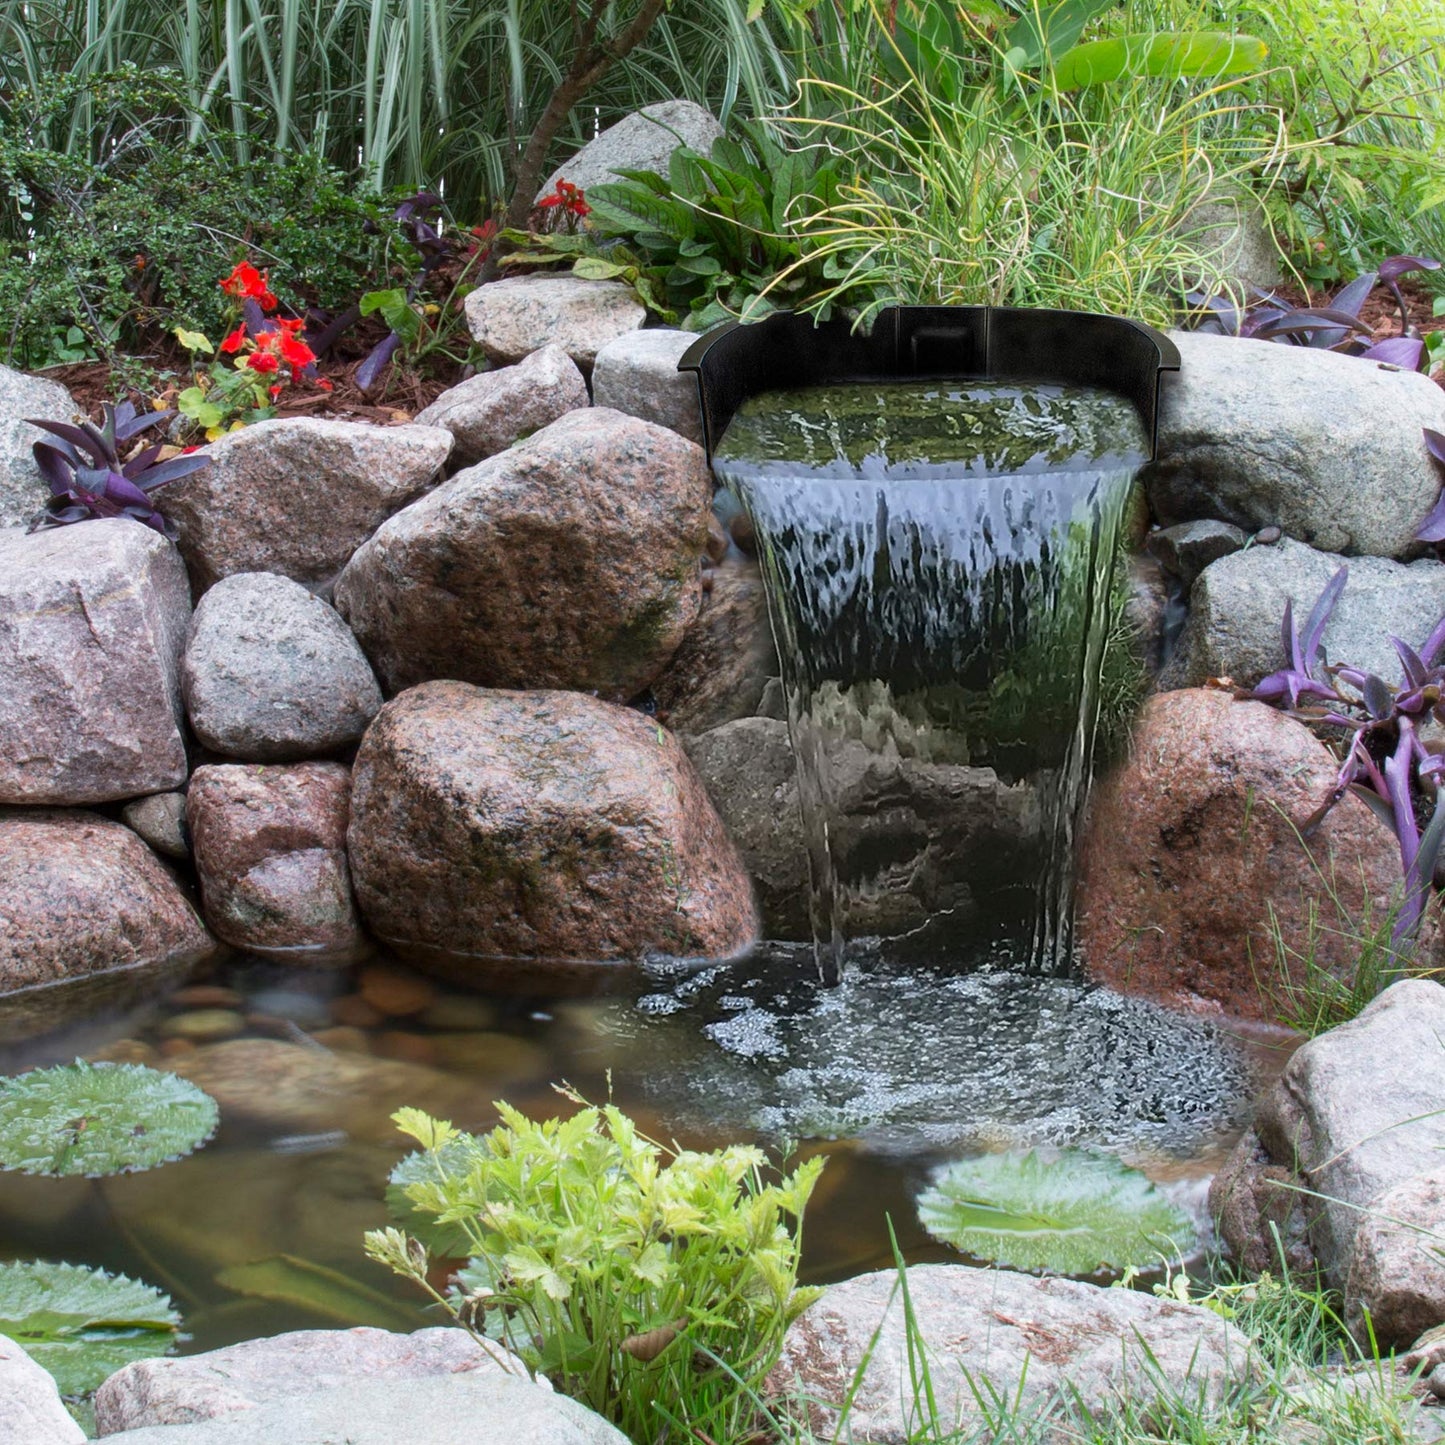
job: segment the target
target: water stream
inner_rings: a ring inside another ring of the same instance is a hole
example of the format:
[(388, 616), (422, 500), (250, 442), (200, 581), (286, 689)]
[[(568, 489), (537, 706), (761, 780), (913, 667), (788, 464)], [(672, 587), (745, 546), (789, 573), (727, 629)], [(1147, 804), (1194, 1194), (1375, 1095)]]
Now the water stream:
[(766, 393), (744, 403), (722, 437), (713, 465), (754, 521), (780, 658), (809, 852), (816, 961), (824, 982), (838, 982), (852, 915), (866, 913), (899, 863), (873, 828), (863, 848), (837, 799), (849, 770), (931, 768), (979, 821), (965, 830), (963, 871), (922, 924), (906, 919), (898, 933), (917, 951), (972, 967), (1006, 958), (1012, 968), (1060, 976), (1073, 970), (1070, 908), (1074, 838), (1096, 748), (1102, 698), (1127, 712), (1133, 666), (1120, 642), (1121, 569), (1115, 566), (1147, 440), (1132, 404), (1096, 389), (1051, 385), (887, 380)]

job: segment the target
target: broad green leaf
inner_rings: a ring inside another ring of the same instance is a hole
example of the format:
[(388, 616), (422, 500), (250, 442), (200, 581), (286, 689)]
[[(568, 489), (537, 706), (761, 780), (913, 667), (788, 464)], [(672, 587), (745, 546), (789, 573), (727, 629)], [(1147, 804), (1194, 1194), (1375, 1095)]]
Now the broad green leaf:
[(1053, 84), (1063, 90), (1110, 83), (1124, 76), (1187, 78), (1217, 78), (1254, 73), (1264, 67), (1269, 52), (1264, 43), (1254, 38), (1218, 32), (1199, 32), (1174, 35), (1130, 35), (1080, 44), (1059, 57), (1052, 71)]
[(605, 234), (661, 233), (675, 242), (691, 238), (694, 233), (693, 214), (689, 207), (672, 197), (658, 195), (639, 185), (619, 181), (589, 188), (587, 195), (591, 213), (588, 219), (593, 228)]
[(1189, 1251), (1196, 1238), (1190, 1218), (1165, 1198), (1145, 1176), (1110, 1156), (1066, 1149), (1053, 1158), (1036, 1152), (991, 1154), (957, 1162), (941, 1170), (918, 1200), (919, 1218), (931, 1235), (970, 1254), (1016, 1269), (1068, 1275), (1088, 1275), (1100, 1270), (1139, 1267)]
[(1032, 68), (1052, 56), (1061, 55), (1075, 45), (1089, 21), (1118, 3), (1118, 0), (1060, 0), (1060, 3), (1030, 8), (1000, 36), (1001, 49), (1022, 52), (1013, 62), (1016, 68)]
[(632, 268), (597, 257), (584, 256), (577, 259), (573, 266), (573, 274), (582, 279), (607, 280), (625, 276)]
[(0, 1265), (0, 1334), (11, 1337), (54, 1377), (61, 1394), (74, 1395), (94, 1390), (111, 1374), (130, 1362), (166, 1353), (181, 1322), (168, 1297), (144, 1283), (98, 1270), (62, 1263), (14, 1262)]
[(216, 1102), (186, 1079), (139, 1065), (77, 1062), (0, 1079), (0, 1168), (32, 1174), (97, 1177), (152, 1168), (190, 1153), (213, 1135), (220, 1117)]
[(217, 1282), (227, 1289), (246, 1296), (284, 1303), (304, 1309), (319, 1318), (343, 1326), (367, 1325), (407, 1332), (417, 1327), (416, 1313), (393, 1299), (338, 1272), (304, 1259), (281, 1253), (255, 1262), (223, 1268), (216, 1276)]
[(202, 353), (208, 355), (214, 354), (214, 346), (204, 334), (181, 327), (176, 327), (174, 333), (181, 345), (189, 351)]
[(391, 288), (367, 293), (360, 298), (359, 307), (363, 315), (370, 315), (379, 311), (387, 325), (407, 342), (415, 341), (421, 330), (421, 317), (411, 303), (404, 288)]

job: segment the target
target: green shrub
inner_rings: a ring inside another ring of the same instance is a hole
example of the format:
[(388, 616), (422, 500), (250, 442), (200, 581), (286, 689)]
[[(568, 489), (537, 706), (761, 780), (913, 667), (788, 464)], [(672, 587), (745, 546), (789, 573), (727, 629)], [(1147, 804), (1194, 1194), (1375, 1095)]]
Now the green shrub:
[(545, 1372), (555, 1385), (613, 1421), (636, 1441), (652, 1441), (667, 1413), (722, 1441), (746, 1439), (755, 1406), (753, 1396), (777, 1358), (787, 1326), (817, 1295), (796, 1286), (802, 1213), (824, 1161), (814, 1158), (774, 1184), (763, 1183), (764, 1155), (755, 1147), (735, 1146), (707, 1153), (665, 1149), (644, 1136), (616, 1107), (584, 1107), (566, 1120), (533, 1121), (504, 1103), (496, 1105), (504, 1123), (483, 1137), (463, 1133), (414, 1109), (398, 1111), (395, 1122), (424, 1149), (397, 1166), (392, 1199), (421, 1240), (391, 1228), (366, 1235), (367, 1254), (427, 1289), (428, 1247), (471, 1256), (451, 1309), (475, 1334), (505, 1341), (533, 1371)]

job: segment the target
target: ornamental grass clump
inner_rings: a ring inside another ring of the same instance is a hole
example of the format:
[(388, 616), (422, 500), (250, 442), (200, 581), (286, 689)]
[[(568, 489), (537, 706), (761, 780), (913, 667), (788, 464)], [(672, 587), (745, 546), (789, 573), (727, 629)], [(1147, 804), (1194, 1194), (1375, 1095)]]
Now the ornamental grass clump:
[[(666, 1148), (649, 1139), (618, 1108), (585, 1106), (568, 1119), (533, 1120), (506, 1104), (496, 1105), (503, 1124), (484, 1136), (471, 1135), (410, 1108), (393, 1115), (399, 1129), (423, 1147), (398, 1165), (389, 1198), (415, 1236), (393, 1228), (367, 1233), (367, 1254), (423, 1287), (488, 1349), (499, 1340), (559, 1388), (613, 1421), (634, 1440), (653, 1440), (667, 1418), (683, 1419), (718, 1441), (748, 1438), (762, 1381), (778, 1357), (787, 1327), (818, 1293), (796, 1287), (802, 1214), (824, 1161), (814, 1157), (772, 1183), (763, 1182), (767, 1159), (755, 1146), (734, 1146), (706, 1153)], [(446, 1298), (428, 1281), (429, 1249), (471, 1258)]]

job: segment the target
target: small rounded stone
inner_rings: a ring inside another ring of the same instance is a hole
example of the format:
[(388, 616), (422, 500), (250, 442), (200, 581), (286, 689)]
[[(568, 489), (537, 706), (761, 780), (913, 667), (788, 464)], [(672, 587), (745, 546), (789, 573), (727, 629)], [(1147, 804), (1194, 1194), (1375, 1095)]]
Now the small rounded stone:
[(151, 1065), (157, 1060), (157, 1050), (145, 1041), (124, 1037), (89, 1055), (90, 1061), (128, 1064)]
[(185, 1040), (193, 1043), (210, 1042), (237, 1037), (245, 1030), (245, 1021), (239, 1013), (229, 1009), (209, 1008), (180, 1013), (164, 1021), (158, 1030), (166, 1040)]
[(1281, 540), (1283, 533), (1281, 528), (1274, 525), (1263, 527), (1252, 535), (1251, 540), (1252, 545), (1272, 545)]
[(421, 977), (383, 966), (369, 966), (362, 971), (359, 986), (360, 997), (387, 1016), (400, 1017), (419, 1013), (435, 1000), (436, 986)]
[(745, 511), (739, 511), (731, 518), (728, 529), (732, 540), (742, 550), (750, 555), (755, 555), (757, 546), (754, 526), (751, 518)]
[(198, 984), (184, 987), (171, 994), (167, 1002), (176, 1009), (242, 1009), (246, 1002), (245, 996), (236, 990), (219, 985), (209, 984)]
[(436, 1061), (435, 1045), (438, 1041), (424, 1035), (401, 1030), (389, 1030), (372, 1036), (371, 1052), (378, 1057), (401, 1062), (430, 1065)]
[(180, 1037), (167, 1037), (158, 1046), (157, 1052), (161, 1057), (171, 1060), (187, 1057), (197, 1052), (197, 1045), (189, 1039)]
[(330, 1017), (339, 1025), (360, 1030), (371, 1029), (380, 1025), (386, 1016), (380, 1009), (359, 994), (352, 994), (333, 1000), (330, 1005)]
[(310, 1036), (314, 1042), (330, 1050), (349, 1053), (368, 1054), (370, 1050), (370, 1035), (360, 1028), (340, 1026), (315, 1031)]
[(496, 1025), (497, 1009), (491, 1001), (477, 996), (450, 994), (440, 996), (417, 1015), (417, 1021), (435, 1030), (459, 1032), (490, 1030)]

